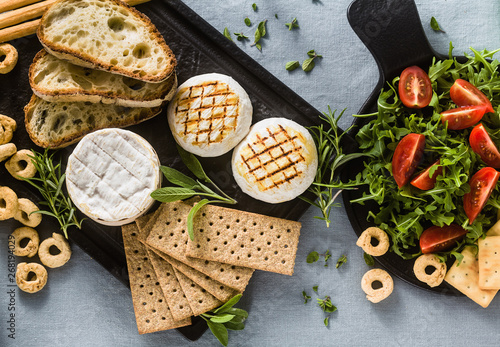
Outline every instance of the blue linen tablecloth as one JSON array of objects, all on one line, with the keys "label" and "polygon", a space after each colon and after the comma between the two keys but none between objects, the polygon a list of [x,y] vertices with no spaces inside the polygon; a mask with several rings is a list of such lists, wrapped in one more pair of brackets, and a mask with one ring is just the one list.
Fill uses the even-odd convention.
[{"label": "blue linen tablecloth", "polygon": [[[488,308],[484,309],[465,297],[446,296],[421,290],[396,278],[394,292],[388,299],[378,304],[368,302],[360,287],[361,276],[368,270],[343,206],[338,206],[332,212],[333,224],[327,229],[323,222],[313,218],[318,212],[312,207],[301,217],[302,228],[294,275],[288,276],[256,271],[239,305],[250,313],[244,331],[229,333],[230,346],[365,346],[382,345],[499,346],[500,298],[496,298]],[[213,1],[185,0],[185,3],[221,32],[227,26],[231,32],[242,32],[251,38],[259,21],[267,19],[267,36],[262,41],[262,52],[250,46],[252,40],[235,43],[265,68],[321,112],[329,105],[334,109],[347,109],[341,124],[346,129],[378,80],[378,70],[373,58],[349,26],[345,12],[351,0],[251,0]],[[6,271],[7,264],[6,239],[15,224],[3,221],[0,225],[0,346],[219,346],[217,341],[209,331],[196,342],[189,342],[176,330],[139,336],[137,332],[130,291],[78,247],[73,245],[73,256],[68,264],[51,272],[48,286],[37,295],[29,295],[17,290],[16,295],[16,340],[8,339],[9,301]],[[431,44],[437,52],[447,54],[450,40],[454,44],[456,54],[467,52],[469,47],[492,50],[500,47],[500,2],[455,0],[442,1],[418,0],[417,5],[425,31]],[[304,289],[315,299],[312,289],[317,284],[319,296],[329,295],[339,310],[332,314],[328,328],[323,325],[324,314],[313,301],[305,305],[301,294]],[[285,63],[292,60],[303,61],[311,49],[322,55],[312,72],[306,73],[299,69],[289,72],[285,70]],[[332,252],[331,265],[326,268],[319,264],[306,264],[307,254],[314,250],[322,252],[328,249]],[[432,15],[437,19],[445,33],[433,31],[429,24]],[[344,253],[348,262],[337,270],[333,263]],[[289,31],[286,26],[296,16],[300,28]],[[244,23],[245,16],[254,24],[249,29]],[[254,2],[258,11],[251,9]]]}]

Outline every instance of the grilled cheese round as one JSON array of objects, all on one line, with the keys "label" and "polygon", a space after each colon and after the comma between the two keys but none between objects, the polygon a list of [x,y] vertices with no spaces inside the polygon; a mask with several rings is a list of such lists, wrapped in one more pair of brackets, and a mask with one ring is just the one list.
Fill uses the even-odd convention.
[{"label": "grilled cheese round", "polygon": [[245,136],[248,132],[251,124],[253,110],[251,102],[245,90],[231,77],[220,74],[212,73],[192,77],[179,86],[177,93],[169,104],[167,114],[169,126],[177,143],[185,150],[203,157],[215,157],[226,153],[235,147]]},{"label": "grilled cheese round", "polygon": [[234,149],[232,159],[232,169],[234,178],[242,191],[256,199],[270,203],[279,203],[291,200],[303,193],[314,181],[318,164],[317,150],[313,138],[305,128],[293,121],[283,118],[268,118],[253,125],[244,140]]}]

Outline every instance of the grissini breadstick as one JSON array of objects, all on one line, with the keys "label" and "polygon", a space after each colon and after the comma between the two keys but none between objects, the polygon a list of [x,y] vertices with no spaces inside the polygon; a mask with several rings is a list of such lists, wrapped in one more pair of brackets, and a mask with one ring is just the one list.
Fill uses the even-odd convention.
[{"label": "grissini breadstick", "polygon": [[15,9],[32,4],[36,2],[39,2],[41,0],[0,0],[0,13],[11,10]]},{"label": "grissini breadstick", "polygon": [[[20,24],[0,29],[0,43],[9,41],[30,35],[35,33],[40,23],[40,19],[30,21]],[[134,6],[151,1],[149,0],[125,0],[126,3],[131,6]],[[55,1],[49,0],[52,4]],[[44,10],[39,16],[43,15]],[[43,2],[48,2],[47,0]]]},{"label": "grissini breadstick", "polygon": [[49,6],[56,2],[56,0],[47,0],[35,4],[23,7],[10,11],[0,14],[0,28],[4,28],[36,18],[42,16]]}]

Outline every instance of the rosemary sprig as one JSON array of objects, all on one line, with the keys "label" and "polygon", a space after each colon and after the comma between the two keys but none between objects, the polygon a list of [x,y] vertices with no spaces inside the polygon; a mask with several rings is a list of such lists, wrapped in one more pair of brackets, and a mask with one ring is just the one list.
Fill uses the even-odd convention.
[{"label": "rosemary sprig", "polygon": [[71,226],[75,226],[80,229],[84,219],[79,220],[75,214],[76,210],[70,198],[66,196],[63,190],[63,186],[65,181],[65,175],[62,171],[62,166],[60,161],[55,166],[53,158],[55,152],[49,156],[47,148],[44,153],[40,153],[33,151],[33,156],[29,156],[37,170],[38,177],[28,178],[22,178],[27,182],[37,189],[41,194],[45,200],[40,202],[40,205],[47,206],[49,210],[41,210],[33,212],[51,216],[57,219],[62,230],[66,238],[68,238],[67,230]]},{"label": "rosemary sprig", "polygon": [[[189,212],[187,222],[187,227],[189,236],[193,241],[194,237],[194,231],[193,224],[196,213],[204,206],[211,203],[237,204],[237,201],[226,194],[207,176],[198,160],[193,154],[186,151],[178,146],[178,150],[182,160],[188,168],[197,178],[196,180],[170,167],[162,166],[160,168],[166,179],[178,187],[165,187],[157,189],[151,193],[151,197],[161,202],[172,202],[187,199],[198,195],[206,197],[194,205]],[[210,184],[217,192],[216,192],[200,181]]]},{"label": "rosemary sprig", "polygon": [[321,211],[322,216],[317,218],[326,222],[328,228],[330,224],[330,216],[331,207],[334,206],[335,200],[343,189],[348,189],[351,185],[342,183],[337,179],[337,172],[338,168],[349,161],[365,155],[361,153],[344,154],[340,143],[342,138],[352,127],[352,126],[345,131],[339,132],[338,122],[342,116],[345,110],[344,110],[336,117],[334,112],[328,105],[328,112],[324,112],[320,119],[327,123],[307,128],[311,133],[317,147],[318,153],[318,167],[314,181],[308,191],[313,193],[316,197],[315,202],[302,196],[300,198],[312,205],[318,207]]}]

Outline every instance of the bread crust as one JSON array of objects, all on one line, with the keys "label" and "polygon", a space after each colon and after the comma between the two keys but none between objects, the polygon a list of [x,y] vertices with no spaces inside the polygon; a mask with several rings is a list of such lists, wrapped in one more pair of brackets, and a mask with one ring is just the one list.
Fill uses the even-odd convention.
[{"label": "bread crust", "polygon": [[164,81],[173,73],[177,64],[176,58],[170,48],[166,43],[163,37],[148,17],[144,14],[134,8],[119,0],[105,0],[119,6],[141,21],[148,29],[149,34],[153,37],[170,61],[167,68],[158,75],[147,75],[141,76],[140,72],[136,72],[103,62],[85,52],[70,48],[64,45],[53,42],[46,36],[45,31],[47,20],[53,11],[69,2],[73,2],[73,0],[59,0],[48,9],[42,17],[37,32],[38,39],[47,51],[57,57],[68,61],[76,65],[102,70],[131,77],[148,82],[157,83]]},{"label": "bread crust", "polygon": [[133,117],[129,117],[122,120],[112,121],[108,121],[102,126],[97,126],[90,129],[86,129],[79,131],[74,130],[68,135],[62,136],[48,140],[44,140],[40,138],[35,129],[33,129],[31,121],[34,116],[34,113],[38,104],[44,101],[37,96],[33,94],[28,104],[24,107],[25,117],[25,128],[31,140],[37,145],[43,148],[47,148],[56,149],[65,147],[77,142],[87,134],[104,128],[122,128],[137,124],[152,118],[162,111],[162,107],[148,108],[141,108],[144,112],[139,112]]},{"label": "bread crust", "polygon": [[39,62],[48,55],[47,51],[41,49],[35,56],[29,70],[29,83],[34,94],[47,101],[54,102],[84,102],[112,104],[129,107],[156,107],[161,106],[163,102],[171,100],[177,89],[178,82],[175,70],[163,83],[154,84],[155,87],[154,92],[146,93],[140,98],[130,95],[125,95],[125,93],[118,93],[111,91],[106,91],[95,89],[71,88],[57,89],[57,86],[53,89],[43,87],[36,83],[36,78],[40,71]]}]

